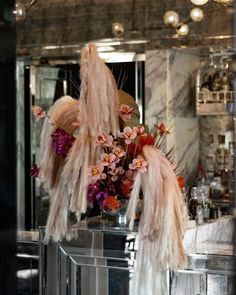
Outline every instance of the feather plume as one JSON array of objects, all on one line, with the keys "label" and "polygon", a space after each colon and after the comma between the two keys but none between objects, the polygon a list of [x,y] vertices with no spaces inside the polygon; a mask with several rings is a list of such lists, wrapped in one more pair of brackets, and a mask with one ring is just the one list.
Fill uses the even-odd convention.
[{"label": "feather plume", "polygon": [[85,213],[87,208],[87,193],[88,177],[86,171],[88,171],[88,166],[94,163],[96,159],[100,158],[101,151],[95,144],[97,134],[104,131],[110,133],[116,134],[118,127],[118,118],[117,113],[118,107],[118,91],[112,74],[105,64],[99,57],[94,45],[90,45],[89,48],[83,48],[81,55],[81,73],[80,73],[82,82],[81,86],[80,105],[80,114],[79,119],[80,123],[80,127],[77,138],[69,154],[68,159],[63,172],[63,176],[68,185],[71,196],[71,200],[70,209],[75,212]]},{"label": "feather plume", "polygon": [[[48,113],[48,117],[45,118],[41,134],[40,145],[40,178],[43,184],[44,188],[50,191],[55,188],[60,180],[60,175],[59,170],[64,164],[64,159],[56,155],[52,147],[51,139],[51,135],[58,127],[64,129],[68,133],[72,135],[76,128],[72,123],[77,119],[79,112],[79,102],[69,96],[64,96],[56,101],[53,106],[49,109]],[[55,123],[53,125],[51,121]]]},{"label": "feather plume", "polygon": [[126,214],[127,221],[128,219],[129,221],[129,228],[132,232],[134,223],[136,210],[139,198],[142,182],[142,173],[138,171],[136,175],[135,179],[131,193],[130,199],[128,203]]},{"label": "feather plume", "polygon": [[69,206],[69,202],[68,189],[66,184],[65,184],[61,181],[57,187],[53,192],[53,195],[50,201],[51,201],[49,213],[46,226],[46,229],[44,241],[47,243],[51,237],[56,241],[60,240],[68,234],[68,220]]},{"label": "feather plume", "polygon": [[[163,279],[163,271],[169,268],[175,270],[184,262],[186,258],[182,242],[184,233],[185,219],[185,204],[181,194],[173,168],[168,160],[162,152],[151,146],[147,145],[143,147],[143,155],[148,164],[147,172],[142,174],[141,185],[139,180],[134,185],[131,195],[130,203],[128,207],[127,218],[130,219],[129,224],[131,228],[134,220],[132,219],[137,196],[134,194],[139,191],[141,186],[143,194],[143,205],[141,217],[139,224],[139,248],[137,254],[137,258],[133,280],[133,289],[131,294],[147,294],[140,291],[144,286],[151,286],[148,290],[148,294],[163,294],[165,287]],[[155,278],[154,282],[149,281]],[[160,284],[156,284],[157,280]]]}]

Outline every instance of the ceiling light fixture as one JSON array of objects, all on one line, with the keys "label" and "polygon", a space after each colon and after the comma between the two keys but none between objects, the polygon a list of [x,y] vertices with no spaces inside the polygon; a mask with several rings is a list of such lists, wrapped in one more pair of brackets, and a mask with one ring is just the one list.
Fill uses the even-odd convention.
[{"label": "ceiling light fixture", "polygon": [[35,4],[39,1],[37,0],[31,0],[30,3],[26,4],[27,3],[17,2],[15,5],[15,11],[14,9],[13,14],[15,14],[16,23],[17,22],[23,21],[26,17],[28,11],[29,11],[32,6],[37,5]]},{"label": "ceiling light fixture", "polygon": [[226,6],[231,6],[233,4],[233,0],[212,0],[218,3],[222,4]]},{"label": "ceiling light fixture", "polygon": [[167,11],[164,15],[164,16],[163,20],[165,25],[170,25],[174,27],[178,26],[179,22],[179,16],[177,12],[173,11]]},{"label": "ceiling light fixture", "polygon": [[189,0],[195,5],[200,6],[205,4],[209,1],[207,0]]},{"label": "ceiling light fixture", "polygon": [[190,16],[193,21],[198,22],[202,21],[202,20],[204,17],[204,13],[202,9],[195,7],[197,8],[193,8],[190,13]]},{"label": "ceiling light fixture", "polygon": [[181,36],[185,36],[188,35],[189,31],[189,26],[186,24],[182,24],[177,28],[176,29],[177,34]]}]

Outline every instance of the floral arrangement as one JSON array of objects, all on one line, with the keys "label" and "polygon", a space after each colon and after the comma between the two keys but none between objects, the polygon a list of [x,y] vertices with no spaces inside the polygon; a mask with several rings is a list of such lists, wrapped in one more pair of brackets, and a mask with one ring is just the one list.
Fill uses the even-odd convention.
[{"label": "floral arrangement", "polygon": [[[124,199],[129,200],[137,170],[144,174],[147,170],[148,162],[141,157],[143,146],[148,145],[154,146],[160,149],[164,142],[164,137],[171,133],[163,123],[154,125],[152,133],[147,133],[144,126],[139,125],[132,128],[128,126],[124,127],[123,132],[119,131],[117,137],[115,137],[105,132],[98,134],[96,138],[96,144],[102,151],[101,155],[95,165],[89,166],[88,171],[89,182],[88,186],[87,199],[90,206],[97,205],[106,212],[113,214],[117,213],[121,207],[120,200]],[[64,129],[58,127],[51,133],[51,145],[56,155],[66,159],[75,139],[74,135],[68,134]],[[126,122],[130,120],[132,115],[133,109],[129,105],[122,104],[119,108],[118,112],[122,120]],[[41,107],[36,105],[31,109],[37,119],[48,117],[52,125],[58,125]],[[34,178],[39,176],[40,167],[36,164],[32,167],[30,175]]]},{"label": "floral arrangement", "polygon": [[[101,147],[102,151],[101,157],[95,165],[89,167],[88,201],[92,206],[95,202],[106,211],[114,213],[120,210],[120,200],[124,198],[129,199],[137,171],[144,173],[147,171],[148,162],[140,156],[142,153],[142,146],[158,144],[157,136],[162,137],[169,133],[164,124],[161,123],[155,126],[156,130],[155,134],[149,134],[145,132],[145,126],[125,127],[123,131],[118,133],[118,137],[116,138],[103,132],[97,136],[96,144]],[[128,105],[122,105],[119,110],[128,109]]]},{"label": "floral arrangement", "polygon": [[141,286],[150,285],[150,278],[153,278],[152,294],[163,294],[161,287],[162,272],[167,268],[176,269],[185,261],[185,254],[182,242],[185,222],[185,205],[173,166],[174,161],[171,150],[166,152],[165,139],[170,132],[163,123],[155,125],[152,131],[148,132],[145,126],[140,126],[138,122],[138,108],[133,99],[129,95],[125,95],[125,101],[122,102],[122,91],[118,90],[112,74],[98,55],[95,45],[90,45],[81,51],[80,71],[81,85],[79,101],[67,96],[58,99],[47,112],[36,105],[33,110],[36,116],[44,119],[40,144],[41,156],[39,166],[34,166],[31,172],[34,176],[38,175],[45,189],[49,191],[51,197],[49,214],[46,226],[45,237],[47,243],[51,237],[57,242],[66,237],[70,237],[75,225],[71,223],[70,214],[75,214],[79,225],[82,214],[87,212],[88,206],[98,205],[102,210],[115,214],[120,210],[124,200],[129,200],[125,213],[129,228],[132,232],[140,195],[142,196],[142,211],[138,227],[139,239],[139,247],[137,255],[135,273],[133,279],[132,295],[140,294]]}]

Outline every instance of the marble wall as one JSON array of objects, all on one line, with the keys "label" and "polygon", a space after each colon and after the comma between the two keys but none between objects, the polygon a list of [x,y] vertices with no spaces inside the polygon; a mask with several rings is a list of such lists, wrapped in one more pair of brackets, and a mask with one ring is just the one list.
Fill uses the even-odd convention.
[{"label": "marble wall", "polygon": [[146,57],[145,72],[145,122],[150,128],[157,122],[163,121],[170,129],[171,133],[167,138],[167,148],[175,147],[176,171],[178,175],[184,175],[190,182],[196,175],[199,159],[199,121],[195,114],[195,97],[194,88],[196,72],[199,67],[199,60],[197,50],[178,50],[172,49],[170,50],[163,50],[147,51]]}]

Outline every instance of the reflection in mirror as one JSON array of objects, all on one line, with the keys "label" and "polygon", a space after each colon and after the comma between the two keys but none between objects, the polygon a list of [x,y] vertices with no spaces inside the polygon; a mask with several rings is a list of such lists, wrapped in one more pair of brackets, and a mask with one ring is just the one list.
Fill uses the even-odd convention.
[{"label": "reflection in mirror", "polygon": [[[25,99],[23,89],[19,89],[19,102],[18,111],[19,121],[21,125],[18,130],[19,142],[19,151],[18,164],[20,173],[18,179],[18,198],[19,202],[18,211],[18,227],[21,229],[36,229],[40,226],[45,225],[48,213],[49,203],[49,198],[48,194],[42,187],[38,178],[31,178],[29,174],[32,167],[40,162],[40,157],[39,153],[40,145],[40,135],[42,127],[42,120],[37,120],[33,115],[31,109],[33,105],[38,105],[47,111],[55,101],[62,96],[69,95],[79,99],[80,84],[79,73],[79,65],[77,62],[73,63],[66,63],[60,64],[60,60],[50,65],[40,64],[34,65],[30,65],[24,68],[24,63],[18,63],[18,68],[22,70],[21,79],[25,84]],[[119,88],[132,95],[139,107],[141,122],[144,122],[144,111],[143,107],[144,89],[144,55],[124,53],[124,54],[105,55],[108,67],[111,69],[119,87]],[[126,58],[126,62],[120,62],[120,56]],[[24,129],[30,130],[24,134]]]},{"label": "reflection in mirror", "polygon": [[[228,0],[207,1],[200,7],[204,16],[199,22],[193,21],[193,1],[187,0],[152,1],[140,0],[80,0],[76,1],[46,0],[37,2],[17,24],[17,181],[17,212],[19,229],[37,229],[39,225],[45,225],[49,201],[47,193],[42,189],[38,181],[30,178],[29,173],[31,166],[38,161],[39,155],[40,128],[41,124],[32,117],[31,108],[36,103],[47,109],[58,97],[67,94],[79,99],[78,58],[82,47],[93,39],[105,60],[110,63],[119,84],[123,84],[123,88],[134,97],[139,106],[143,122],[150,127],[157,122],[164,121],[171,130],[171,134],[168,139],[167,148],[175,146],[176,173],[185,177],[188,197],[193,184],[206,189],[214,206],[214,213],[228,213],[232,199],[233,175],[232,160],[234,156],[233,119],[231,112],[233,111],[231,81],[231,58],[234,35],[232,30],[233,14],[232,1]],[[184,289],[189,294],[195,293],[216,292],[227,289],[228,276],[210,275],[191,275],[193,283],[189,283],[189,273],[173,277],[174,287],[173,294],[180,294]],[[178,12],[179,24],[184,25],[184,36],[180,26],[175,27],[164,24],[163,19],[166,12],[171,10]],[[225,228],[230,237],[230,227],[223,222],[223,232],[214,228],[213,233],[220,231],[216,238],[224,237]],[[216,259],[217,271],[221,272],[219,265],[228,265],[223,257],[223,263]],[[140,60],[137,54],[145,54],[145,65]],[[195,265],[202,263],[202,259],[193,263],[191,257],[190,262]],[[196,229],[196,234],[201,239],[205,238]],[[133,63],[124,63],[132,58]],[[53,279],[53,271],[51,281],[58,285]],[[193,219],[193,211],[189,216]],[[18,2],[30,3],[24,0]],[[205,215],[205,220],[211,216]],[[205,249],[200,248],[199,253]]]},{"label": "reflection in mirror", "polygon": [[[174,146],[174,150],[176,162],[176,173],[185,177],[187,186],[196,185],[199,179],[199,168],[203,164],[206,174],[212,175],[216,172],[217,166],[214,158],[214,163],[210,165],[208,146],[209,138],[213,138],[212,149],[211,153],[215,154],[219,144],[218,138],[221,134],[225,136],[225,146],[229,151],[229,146],[233,141],[233,125],[232,116],[228,114],[232,107],[232,100],[226,95],[231,94],[231,66],[232,50],[221,48],[208,48],[196,49],[185,48],[181,49],[170,49],[146,50],[145,72],[144,63],[139,60],[144,59],[144,55],[136,55],[137,62],[115,63],[108,63],[121,87],[133,96],[140,107],[141,119],[150,128],[157,122],[164,121],[171,130],[171,134],[168,138],[167,148]],[[48,196],[37,181],[33,180],[29,177],[29,172],[32,165],[38,162],[39,154],[40,122],[35,121],[30,112],[30,105],[38,104],[47,110],[57,98],[67,94],[79,98],[79,67],[77,63],[48,59],[48,65],[42,64],[32,65],[24,69],[24,63],[18,62],[19,77],[26,85],[25,99],[23,95],[23,89],[19,89],[19,132],[21,140],[21,149],[19,149],[19,171],[25,171],[25,173],[19,173],[18,180],[18,218],[19,228],[36,228],[40,225],[44,225],[46,220],[49,202]],[[223,85],[215,92],[207,85],[206,77],[220,74]],[[212,98],[215,94],[225,98],[214,103],[208,101],[201,96],[203,92]],[[228,183],[227,194],[222,198],[227,201],[227,208],[232,199],[232,183]],[[117,54],[104,53],[102,57],[106,57],[110,61],[117,60]],[[27,130],[31,130],[29,138],[26,135],[23,143],[24,133],[23,120]],[[213,112],[211,107],[218,108]],[[224,107],[224,112],[218,109]],[[21,113],[25,109],[25,116]],[[145,100],[143,100],[145,87]]]}]

